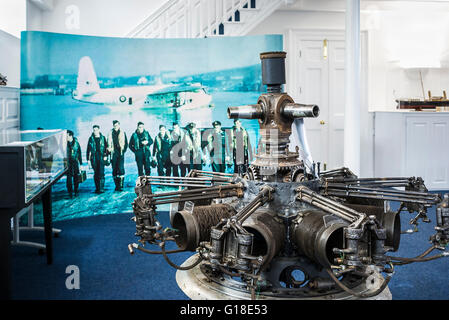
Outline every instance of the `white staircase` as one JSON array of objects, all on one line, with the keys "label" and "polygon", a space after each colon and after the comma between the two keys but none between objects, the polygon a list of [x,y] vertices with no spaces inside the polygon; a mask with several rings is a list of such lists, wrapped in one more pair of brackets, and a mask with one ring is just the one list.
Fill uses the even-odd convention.
[{"label": "white staircase", "polygon": [[284,4],[293,2],[291,0],[169,0],[169,1],[141,23],[127,35],[127,37],[136,38],[198,38],[218,36],[238,36],[245,35]]}]

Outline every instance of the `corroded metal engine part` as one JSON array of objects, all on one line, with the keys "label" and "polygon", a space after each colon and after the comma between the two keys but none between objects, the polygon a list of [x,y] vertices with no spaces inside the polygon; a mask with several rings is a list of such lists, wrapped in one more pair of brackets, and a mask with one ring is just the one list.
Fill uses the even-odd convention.
[{"label": "corroded metal engine part", "polygon": [[392,249],[388,251],[392,251],[394,252],[398,250],[400,243],[401,225],[400,214],[397,212],[389,210],[385,211],[385,210],[382,206],[368,205],[354,204],[346,203],[347,206],[360,212],[364,212],[370,215],[375,215],[378,220],[386,229],[386,233],[385,246]]},{"label": "corroded metal engine part", "polygon": [[298,152],[292,152],[288,151],[289,139],[292,133],[292,124],[294,119],[308,117],[317,117],[319,114],[319,107],[315,105],[296,104],[288,94],[282,92],[282,85],[285,84],[285,67],[284,60],[286,56],[285,52],[261,53],[263,83],[268,85],[268,93],[260,95],[257,104],[228,108],[228,118],[234,118],[257,119],[260,127],[260,135],[259,148],[252,166],[256,168],[264,181],[285,181],[285,175],[292,174],[294,170],[304,167],[302,162],[298,157]]},{"label": "corroded metal engine part", "polygon": [[442,202],[437,206],[436,213],[436,222],[437,224],[435,228],[437,232],[434,236],[431,237],[431,241],[439,245],[449,245],[449,194],[445,194]]}]

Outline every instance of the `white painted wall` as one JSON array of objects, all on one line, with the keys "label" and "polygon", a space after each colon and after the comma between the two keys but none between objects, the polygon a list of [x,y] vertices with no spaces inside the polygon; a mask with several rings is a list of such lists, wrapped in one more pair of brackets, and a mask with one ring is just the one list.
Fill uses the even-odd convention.
[{"label": "white painted wall", "polygon": [[37,6],[33,1],[27,0],[26,9],[26,30],[31,31],[41,31],[42,29],[42,22],[43,10]]},{"label": "white painted wall", "polygon": [[0,30],[0,74],[7,76],[7,87],[20,87],[20,39],[10,34]]},{"label": "white painted wall", "polygon": [[308,12],[294,11],[278,10],[252,30],[248,35],[275,34],[284,34],[286,30],[291,29],[344,29],[345,25],[345,17],[344,12],[314,12],[306,11]]},{"label": "white painted wall", "polygon": [[165,3],[168,0],[129,0],[125,1],[121,0],[58,0],[53,2],[53,9],[36,11],[32,7],[28,17],[28,30],[100,36],[123,37],[131,30]]},{"label": "white painted wall", "polygon": [[25,10],[26,4],[26,0],[0,0],[0,30],[4,31],[13,35],[18,38],[20,38],[20,32],[26,29],[26,14]]}]

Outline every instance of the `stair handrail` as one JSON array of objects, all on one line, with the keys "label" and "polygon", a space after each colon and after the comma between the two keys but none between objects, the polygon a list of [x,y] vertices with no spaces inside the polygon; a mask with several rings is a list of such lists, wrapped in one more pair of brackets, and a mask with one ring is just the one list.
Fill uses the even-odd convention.
[{"label": "stair handrail", "polygon": [[175,4],[181,0],[168,0],[166,3],[161,6],[147,18],[126,35],[126,37],[133,37],[141,32],[147,28],[151,23],[155,21],[160,17],[171,7]]},{"label": "stair handrail", "polygon": [[[235,15],[236,11],[241,10],[246,5],[250,10],[251,4],[251,0],[220,0],[214,1],[210,0],[205,2],[192,0],[169,0],[147,18],[130,32],[125,36],[130,37],[165,37],[164,31],[168,30],[166,24],[172,22],[166,12],[178,4],[184,12],[184,18],[186,22],[185,31],[183,36],[190,38],[219,35],[219,28],[222,23],[235,22]],[[193,19],[198,21],[198,27],[194,28],[192,23]],[[255,27],[255,21],[251,21],[252,28]],[[260,0],[260,3],[268,4],[267,1]],[[274,8],[273,3],[267,6]],[[283,1],[271,1],[275,3],[279,3]],[[237,35],[242,35],[243,32],[239,32]],[[152,23],[156,26],[151,28]]]}]

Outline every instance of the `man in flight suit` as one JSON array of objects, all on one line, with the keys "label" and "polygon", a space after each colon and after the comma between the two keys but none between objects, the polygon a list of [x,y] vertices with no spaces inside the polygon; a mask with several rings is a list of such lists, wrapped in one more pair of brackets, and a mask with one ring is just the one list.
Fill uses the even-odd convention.
[{"label": "man in flight suit", "polygon": [[212,169],[213,172],[220,172],[224,173],[226,169],[226,163],[229,159],[229,156],[227,155],[226,142],[226,137],[225,133],[221,128],[221,121],[214,121],[212,124],[214,129],[209,135],[207,139],[208,143],[207,148],[209,152]]},{"label": "man in flight suit", "polygon": [[93,125],[93,132],[89,139],[88,144],[86,155],[87,159],[91,164],[94,171],[94,179],[96,188],[95,193],[104,193],[104,184],[105,180],[104,173],[105,162],[107,161],[107,150],[108,146],[106,138],[101,134],[99,125]]},{"label": "man in flight suit", "polygon": [[67,129],[67,151],[68,165],[67,178],[66,182],[68,193],[69,191],[70,198],[72,198],[72,193],[74,190],[75,198],[78,194],[80,168],[80,166],[82,163],[81,147],[77,139],[74,135],[73,131]]},{"label": "man in flight suit", "polygon": [[158,134],[155,138],[153,150],[153,157],[157,162],[158,176],[171,176],[171,168],[170,155],[171,147],[172,143],[171,138],[169,133],[164,125],[160,125]]},{"label": "man in flight suit", "polygon": [[117,120],[113,120],[113,129],[109,132],[107,142],[108,140],[108,151],[111,156],[112,172],[113,177],[115,185],[115,191],[122,191],[124,186],[125,171],[124,167],[124,163],[125,153],[128,147],[128,142],[126,134],[120,127],[120,122]]},{"label": "man in flight suit", "polygon": [[143,122],[139,122],[136,130],[132,135],[129,143],[129,147],[135,155],[135,159],[137,164],[138,172],[138,176],[143,176],[145,170],[145,175],[151,175],[151,152],[150,147],[153,143],[153,139],[152,139],[150,134],[145,130]]}]

